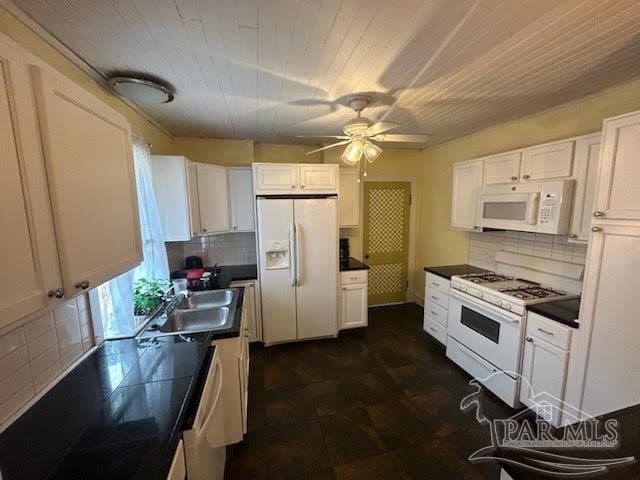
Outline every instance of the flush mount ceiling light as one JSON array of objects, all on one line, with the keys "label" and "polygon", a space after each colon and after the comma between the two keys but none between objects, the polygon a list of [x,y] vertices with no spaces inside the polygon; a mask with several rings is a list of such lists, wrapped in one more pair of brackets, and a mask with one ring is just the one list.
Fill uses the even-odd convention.
[{"label": "flush mount ceiling light", "polygon": [[343,127],[344,135],[297,135],[304,138],[317,137],[335,138],[342,141],[305,153],[308,155],[338,146],[347,145],[341,157],[346,164],[353,166],[358,164],[364,158],[368,161],[364,163],[364,173],[366,177],[366,163],[372,163],[381,155],[382,149],[373,142],[425,143],[429,135],[407,135],[385,134],[390,130],[400,126],[395,123],[383,121],[376,123],[360,114],[373,101],[372,97],[364,95],[353,96],[348,105],[356,112],[357,116],[351,120]]},{"label": "flush mount ceiling light", "polygon": [[171,102],[174,98],[174,92],[172,88],[151,80],[126,76],[117,76],[109,79],[107,84],[119,95],[128,98],[138,105],[156,105]]}]

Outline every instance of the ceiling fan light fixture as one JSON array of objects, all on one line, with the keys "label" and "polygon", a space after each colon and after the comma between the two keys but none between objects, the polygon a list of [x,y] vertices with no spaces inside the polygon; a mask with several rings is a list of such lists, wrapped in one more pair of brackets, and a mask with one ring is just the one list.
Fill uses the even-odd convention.
[{"label": "ceiling fan light fixture", "polygon": [[378,146],[367,140],[363,149],[364,155],[366,159],[369,163],[373,163],[382,153],[382,149]]},{"label": "ceiling fan light fixture", "polygon": [[363,142],[362,140],[355,139],[347,146],[341,157],[344,162],[349,165],[356,165],[361,159],[364,153]]}]

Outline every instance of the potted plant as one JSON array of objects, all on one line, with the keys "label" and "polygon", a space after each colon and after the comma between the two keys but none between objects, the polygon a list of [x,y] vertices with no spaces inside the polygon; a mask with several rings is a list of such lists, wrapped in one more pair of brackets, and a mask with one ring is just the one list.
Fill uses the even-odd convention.
[{"label": "potted plant", "polygon": [[134,285],[134,312],[136,325],[141,325],[148,317],[156,312],[163,302],[164,293],[169,286],[169,281],[162,279],[155,279],[139,278]]}]

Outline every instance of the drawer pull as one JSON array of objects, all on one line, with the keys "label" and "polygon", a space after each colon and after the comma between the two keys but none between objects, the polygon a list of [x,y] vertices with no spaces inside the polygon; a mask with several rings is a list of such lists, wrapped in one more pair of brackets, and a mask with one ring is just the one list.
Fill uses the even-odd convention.
[{"label": "drawer pull", "polygon": [[438,313],[433,310],[430,310],[432,315],[438,316]]},{"label": "drawer pull", "polygon": [[554,333],[543,329],[542,328],[538,328],[537,330],[547,335],[554,336]]},{"label": "drawer pull", "polygon": [[438,299],[439,301],[439,297],[437,297],[433,295],[431,295],[431,297],[432,299],[437,301]]},{"label": "drawer pull", "polygon": [[497,369],[492,366],[488,365],[485,361],[474,354],[463,349],[459,349],[459,351],[486,369],[496,374],[497,370]]},{"label": "drawer pull", "polygon": [[436,282],[432,282],[432,285],[436,287],[439,287],[440,285],[440,284]]},{"label": "drawer pull", "polygon": [[430,330],[435,333],[439,333],[438,332],[435,328],[431,327],[430,326]]}]

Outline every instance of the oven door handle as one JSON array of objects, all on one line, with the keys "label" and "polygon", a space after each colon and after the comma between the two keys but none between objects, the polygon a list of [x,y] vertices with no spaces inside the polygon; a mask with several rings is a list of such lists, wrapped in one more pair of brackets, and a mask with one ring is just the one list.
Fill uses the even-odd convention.
[{"label": "oven door handle", "polygon": [[487,301],[481,301],[470,295],[464,293],[451,287],[450,296],[462,302],[465,306],[470,307],[475,311],[480,309],[480,312],[490,312],[499,318],[491,318],[497,321],[508,322],[514,324],[520,323],[522,317],[495,306]]}]

